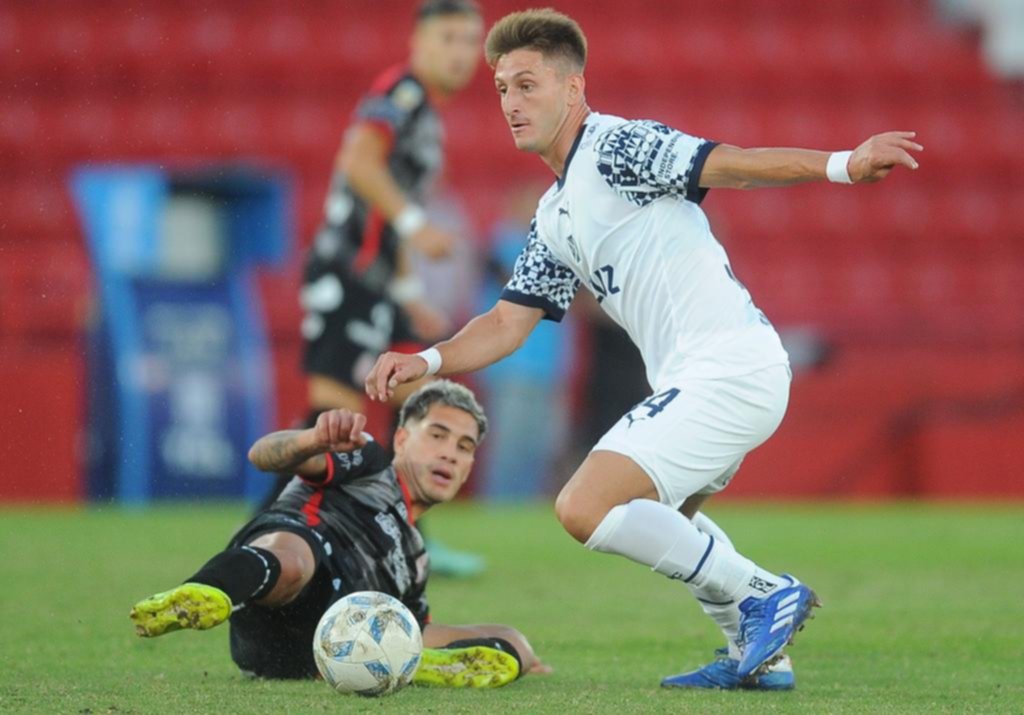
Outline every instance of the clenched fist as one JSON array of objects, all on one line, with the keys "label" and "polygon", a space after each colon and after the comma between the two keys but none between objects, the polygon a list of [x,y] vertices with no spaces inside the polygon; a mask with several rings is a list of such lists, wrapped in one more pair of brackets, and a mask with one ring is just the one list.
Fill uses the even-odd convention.
[{"label": "clenched fist", "polygon": [[346,409],[333,409],[320,414],[313,429],[314,440],[322,450],[333,452],[347,452],[364,446],[368,440],[363,432],[366,423],[365,415]]}]

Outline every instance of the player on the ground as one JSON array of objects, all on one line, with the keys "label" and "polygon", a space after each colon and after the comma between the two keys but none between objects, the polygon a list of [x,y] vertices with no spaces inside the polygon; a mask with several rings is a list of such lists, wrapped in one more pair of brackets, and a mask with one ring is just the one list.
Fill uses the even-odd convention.
[{"label": "player on the ground", "polygon": [[[382,591],[399,599],[412,611],[422,628],[425,650],[414,683],[433,685],[491,687],[507,684],[523,673],[546,671],[521,632],[502,625],[449,626],[430,623],[425,591],[430,564],[415,522],[431,506],[452,500],[469,476],[477,448],[486,431],[486,418],[472,391],[443,379],[419,388],[402,406],[393,462],[363,431],[365,416],[343,409],[323,412],[312,429],[274,432],[259,439],[248,453],[253,464],[265,472],[290,472],[295,475],[277,501],[239,530],[226,548],[180,586],[138,602],[130,614],[139,635],[149,637],[184,628],[204,630],[229,620],[231,656],[242,671],[266,678],[304,678],[317,676],[312,647],[315,628],[324,612],[345,594],[365,590]],[[463,669],[458,663],[468,661],[474,665]]]},{"label": "player on the ground", "polygon": [[[453,237],[428,221],[423,205],[443,161],[442,126],[436,110],[469,84],[479,63],[484,25],[475,0],[423,0],[417,8],[408,61],[383,71],[359,102],[336,157],[322,222],[306,260],[301,297],[304,314],[301,330],[305,345],[303,368],[307,376],[309,412],[304,426],[311,427],[321,411],[338,407],[364,413],[362,382],[378,355],[388,349],[413,350],[448,333],[448,319],[425,302],[422,283],[411,270],[410,249],[434,258],[446,255],[453,246]],[[430,543],[438,572],[467,576],[484,568],[478,556],[452,551],[440,544]],[[398,393],[390,406],[395,410],[416,385]],[[287,481],[287,474],[268,495],[264,506],[274,499]]]},{"label": "player on the ground", "polygon": [[[728,637],[727,657],[692,673],[665,679],[667,687],[791,687],[792,673],[771,674],[787,644],[818,602],[814,592],[793,577],[769,572],[738,553],[699,508],[735,475],[744,456],[774,433],[787,407],[790,378],[788,359],[776,332],[735,276],[699,205],[708,189],[777,186],[828,179],[845,183],[878,181],[896,166],[918,168],[910,152],[922,150],[909,131],[874,136],[851,152],[830,153],[798,149],[745,149],[689,136],[655,121],[623,119],[590,111],[584,95],[585,37],[573,19],[551,10],[531,10],[506,16],[492,27],[484,46],[516,148],[538,154],[558,177],[539,203],[529,239],[501,299],[490,311],[470,321],[456,336],[416,355],[385,353],[365,382],[370,398],[387,399],[400,384],[431,374],[456,374],[480,369],[513,352],[543,317],[559,321],[582,282],[595,296],[604,310],[627,331],[642,353],[654,395],[630,410],[597,444],[560,493],[555,512],[566,530],[590,549],[626,556],[686,585]],[[750,677],[774,680],[768,686]]]}]

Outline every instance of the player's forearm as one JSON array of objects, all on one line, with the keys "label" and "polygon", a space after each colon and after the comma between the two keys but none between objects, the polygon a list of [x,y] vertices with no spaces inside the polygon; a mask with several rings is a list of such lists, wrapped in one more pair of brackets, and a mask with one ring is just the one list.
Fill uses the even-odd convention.
[{"label": "player's forearm", "polygon": [[376,156],[363,156],[357,155],[348,157],[343,153],[341,163],[343,173],[354,192],[389,222],[393,220],[409,202],[407,198],[393,178],[384,162]]},{"label": "player's forearm", "polygon": [[309,460],[323,456],[324,448],[315,438],[314,429],[304,430],[284,430],[271,433],[262,437],[253,444],[248,453],[249,460],[256,468],[266,472],[292,472]]},{"label": "player's forearm", "polygon": [[469,321],[453,338],[435,345],[441,354],[442,363],[439,375],[453,375],[476,371],[499,361],[513,352],[521,346],[527,335],[520,335],[518,330],[506,320],[496,308]]},{"label": "player's forearm", "polygon": [[822,181],[827,179],[826,169],[830,152],[790,148],[766,148],[742,149],[726,145],[720,145],[711,151],[701,172],[700,183],[701,188],[725,188],[746,189],[763,187],[786,186],[813,181]]}]

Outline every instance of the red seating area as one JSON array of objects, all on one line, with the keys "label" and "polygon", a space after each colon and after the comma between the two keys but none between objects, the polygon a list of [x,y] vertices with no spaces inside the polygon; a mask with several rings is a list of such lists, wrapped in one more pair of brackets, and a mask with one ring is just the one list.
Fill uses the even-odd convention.
[{"label": "red seating area", "polygon": [[821,370],[796,377],[788,415],[776,435],[747,458],[742,475],[731,484],[726,496],[733,498],[765,497],[852,496],[864,498],[927,496],[937,498],[1024,498],[1024,483],[1016,475],[1024,455],[1024,442],[1019,437],[1024,418],[1024,381],[1021,377],[1024,354],[1018,349],[983,351],[955,346],[942,349],[904,348],[848,348]]},{"label": "red seating area", "polygon": [[[598,111],[660,119],[692,133],[740,145],[804,145],[839,150],[886,129],[915,129],[926,146],[921,170],[875,187],[808,186],[782,191],[712,192],[704,205],[739,274],[777,324],[814,324],[841,344],[873,346],[953,345],[1024,350],[1024,171],[1022,98],[989,74],[969,33],[943,26],[926,0],[692,0],[631,7],[602,0],[567,0],[558,6],[578,18],[589,38],[588,97]],[[202,4],[68,1],[55,5],[16,0],[0,8],[0,369],[24,346],[79,340],[88,315],[89,271],[81,233],[67,194],[66,179],[73,166],[86,161],[153,161],[168,165],[205,161],[263,162],[286,168],[295,176],[300,245],[307,244],[318,219],[335,150],[353,104],[379,70],[404,58],[412,0],[363,0],[285,4],[262,0]],[[507,189],[524,177],[547,177],[537,159],[514,152],[484,66],[470,89],[444,110],[449,139],[449,179],[464,194],[480,228],[496,217]],[[283,423],[301,409],[293,371],[297,358],[296,268],[262,281],[276,346]],[[522,4],[489,0],[483,3],[488,22]],[[870,426],[851,423],[849,445]],[[835,390],[846,390],[847,374],[837,367]],[[796,403],[787,430],[803,419]],[[69,436],[66,451],[80,448]]]}]

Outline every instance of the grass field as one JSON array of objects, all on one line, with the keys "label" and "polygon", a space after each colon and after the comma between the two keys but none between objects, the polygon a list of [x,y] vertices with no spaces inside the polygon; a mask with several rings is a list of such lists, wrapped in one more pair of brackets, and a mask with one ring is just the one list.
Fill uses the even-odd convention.
[{"label": "grass field", "polygon": [[493,509],[470,505],[446,506],[431,522],[432,532],[458,546],[471,546],[488,556],[491,569],[475,581],[434,580],[429,592],[436,622],[504,621],[522,629],[556,672],[493,691],[444,691],[410,688],[378,701],[336,695],[321,682],[252,682],[240,677],[227,655],[227,628],[204,633],[185,632],[146,642],[135,637],[126,616],[134,600],[179,582],[219,548],[244,517],[244,508],[229,506],[165,507],[140,513],[111,510],[0,510],[0,545],[6,581],[0,594],[0,712],[80,713],[391,712],[428,713],[720,713],[773,712],[838,713],[1024,712],[1024,506],[723,506],[709,511],[747,554],[769,568],[791,570],[816,588],[826,604],[792,649],[799,689],[791,693],[662,691],[659,678],[708,661],[720,638],[683,587],[622,559],[587,552],[563,534],[547,507]]}]

